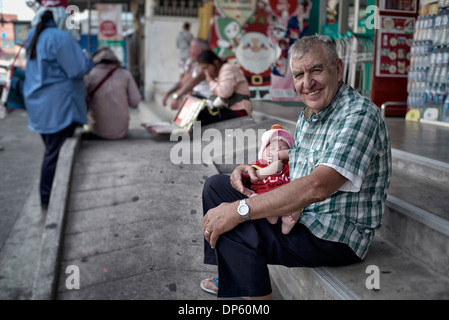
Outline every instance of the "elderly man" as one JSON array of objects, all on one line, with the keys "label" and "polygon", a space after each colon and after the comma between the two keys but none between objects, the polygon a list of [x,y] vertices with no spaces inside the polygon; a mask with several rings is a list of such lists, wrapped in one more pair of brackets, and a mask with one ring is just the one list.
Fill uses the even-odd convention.
[{"label": "elderly man", "polygon": [[[248,297],[266,299],[272,298],[267,264],[280,264],[289,267],[341,266],[361,261],[365,256],[375,232],[380,226],[391,172],[391,160],[390,141],[386,126],[379,110],[368,98],[362,96],[342,82],[343,65],[329,37],[315,35],[297,40],[288,51],[295,89],[306,106],[297,122],[294,147],[289,151],[291,182],[267,193],[253,197],[247,198],[251,193],[247,183],[258,181],[253,168],[247,165],[239,165],[230,176],[216,175],[207,180],[203,192],[203,230],[205,237],[205,263],[218,265],[219,282],[216,276],[202,281],[201,286],[204,290],[222,297]],[[272,225],[262,218],[291,214],[302,210],[299,221],[288,235],[282,234],[280,224]]]},{"label": "elderly man", "polygon": [[190,41],[189,54],[190,58],[186,64],[184,71],[181,75],[180,80],[175,86],[166,92],[162,100],[163,107],[167,105],[167,100],[171,97],[170,107],[175,110],[179,108],[182,101],[182,97],[187,93],[200,98],[208,98],[211,94],[209,87],[209,84],[206,80],[205,74],[199,69],[196,62],[200,54],[204,51],[208,49],[208,44],[197,38]]}]

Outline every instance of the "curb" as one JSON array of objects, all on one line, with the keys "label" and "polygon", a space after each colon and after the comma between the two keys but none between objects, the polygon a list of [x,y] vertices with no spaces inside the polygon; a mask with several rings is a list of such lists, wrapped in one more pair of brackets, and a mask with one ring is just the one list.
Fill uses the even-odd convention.
[{"label": "curb", "polygon": [[32,291],[32,300],[54,300],[56,297],[56,292],[59,275],[59,261],[63,240],[63,232],[65,228],[66,209],[68,201],[72,171],[75,158],[80,146],[82,128],[77,128],[73,136],[66,139],[60,151],[57,163],[55,175],[43,233],[41,249],[38,267],[35,276]]}]

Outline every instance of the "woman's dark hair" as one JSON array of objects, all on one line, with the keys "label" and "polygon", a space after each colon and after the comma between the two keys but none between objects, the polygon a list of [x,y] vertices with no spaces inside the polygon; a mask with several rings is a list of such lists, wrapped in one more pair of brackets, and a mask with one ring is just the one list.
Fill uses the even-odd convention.
[{"label": "woman's dark hair", "polygon": [[214,61],[219,60],[217,61],[221,61],[221,59],[211,50],[207,50],[205,51],[204,51],[198,56],[197,61],[198,63],[203,64],[214,64]]},{"label": "woman's dark hair", "polygon": [[29,52],[29,58],[32,59],[36,58],[37,54],[36,47],[39,36],[42,31],[47,27],[48,27],[48,22],[50,21],[54,21],[53,16],[53,14],[49,9],[42,14],[41,19],[41,20],[36,26],[34,35],[30,45]]}]

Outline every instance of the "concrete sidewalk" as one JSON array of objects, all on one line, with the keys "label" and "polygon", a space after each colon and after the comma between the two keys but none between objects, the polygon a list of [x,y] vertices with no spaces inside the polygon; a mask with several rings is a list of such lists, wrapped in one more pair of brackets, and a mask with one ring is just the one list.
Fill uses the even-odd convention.
[{"label": "concrete sidewalk", "polygon": [[[141,126],[141,122],[156,121],[147,105],[131,112],[130,132],[127,139],[115,141],[82,141],[76,137],[68,141],[62,159],[67,158],[62,165],[58,164],[55,182],[61,181],[57,195],[51,200],[44,231],[40,262],[33,290],[33,299],[185,299],[200,300],[217,298],[202,291],[199,285],[201,280],[217,273],[216,267],[203,264],[202,201],[202,191],[205,180],[216,173],[231,170],[234,165],[219,167],[202,160],[200,164],[173,164],[171,159],[181,154],[171,154],[179,141],[170,141],[170,135],[154,136]],[[224,133],[226,128],[239,128],[268,129],[272,121],[259,116],[256,122],[252,116],[213,125],[214,130]],[[200,148],[187,150],[191,160],[207,143],[199,141]],[[196,143],[192,133],[187,141],[190,146]],[[74,288],[74,275],[79,279],[79,289]],[[216,154],[217,158],[225,154]]]},{"label": "concrete sidewalk", "polygon": [[[214,165],[203,164],[173,164],[170,159],[171,148],[179,142],[170,140],[168,136],[154,136],[141,126],[142,118],[141,112],[135,110],[130,113],[132,117],[128,139],[116,141],[80,141],[79,150],[72,148],[74,158],[70,187],[65,216],[46,221],[40,269],[36,278],[33,295],[34,299],[191,299],[215,299],[215,297],[202,291],[199,286],[200,281],[216,273],[216,267],[203,265],[202,205],[201,195],[204,182],[210,176],[218,172]],[[71,289],[72,272],[66,269],[69,265],[79,269],[80,289]],[[50,204],[48,216],[52,215],[51,211],[58,207],[60,212],[64,205]],[[48,261],[54,261],[55,265],[51,265]]]},{"label": "concrete sidewalk", "polygon": [[[205,180],[217,171],[212,167],[203,165],[173,165],[170,161],[170,150],[174,142],[170,142],[167,137],[153,137],[146,131],[141,133],[141,137],[118,141],[83,141],[74,167],[60,267],[57,299],[206,299],[212,297],[199,289],[200,280],[214,274],[214,269],[206,266],[202,262],[203,245],[201,191]],[[65,284],[68,275],[64,272],[69,265],[78,266],[80,273],[80,289],[68,290]]]}]

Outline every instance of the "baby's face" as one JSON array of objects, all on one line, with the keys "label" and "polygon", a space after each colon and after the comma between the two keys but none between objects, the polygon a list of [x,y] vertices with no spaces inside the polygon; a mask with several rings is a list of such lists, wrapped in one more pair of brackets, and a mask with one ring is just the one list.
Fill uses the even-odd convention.
[{"label": "baby's face", "polygon": [[267,145],[262,154],[263,159],[267,160],[270,164],[273,160],[277,160],[271,158],[278,153],[280,151],[284,150],[288,150],[290,149],[288,145],[285,141],[281,140],[274,140],[268,145]]}]

